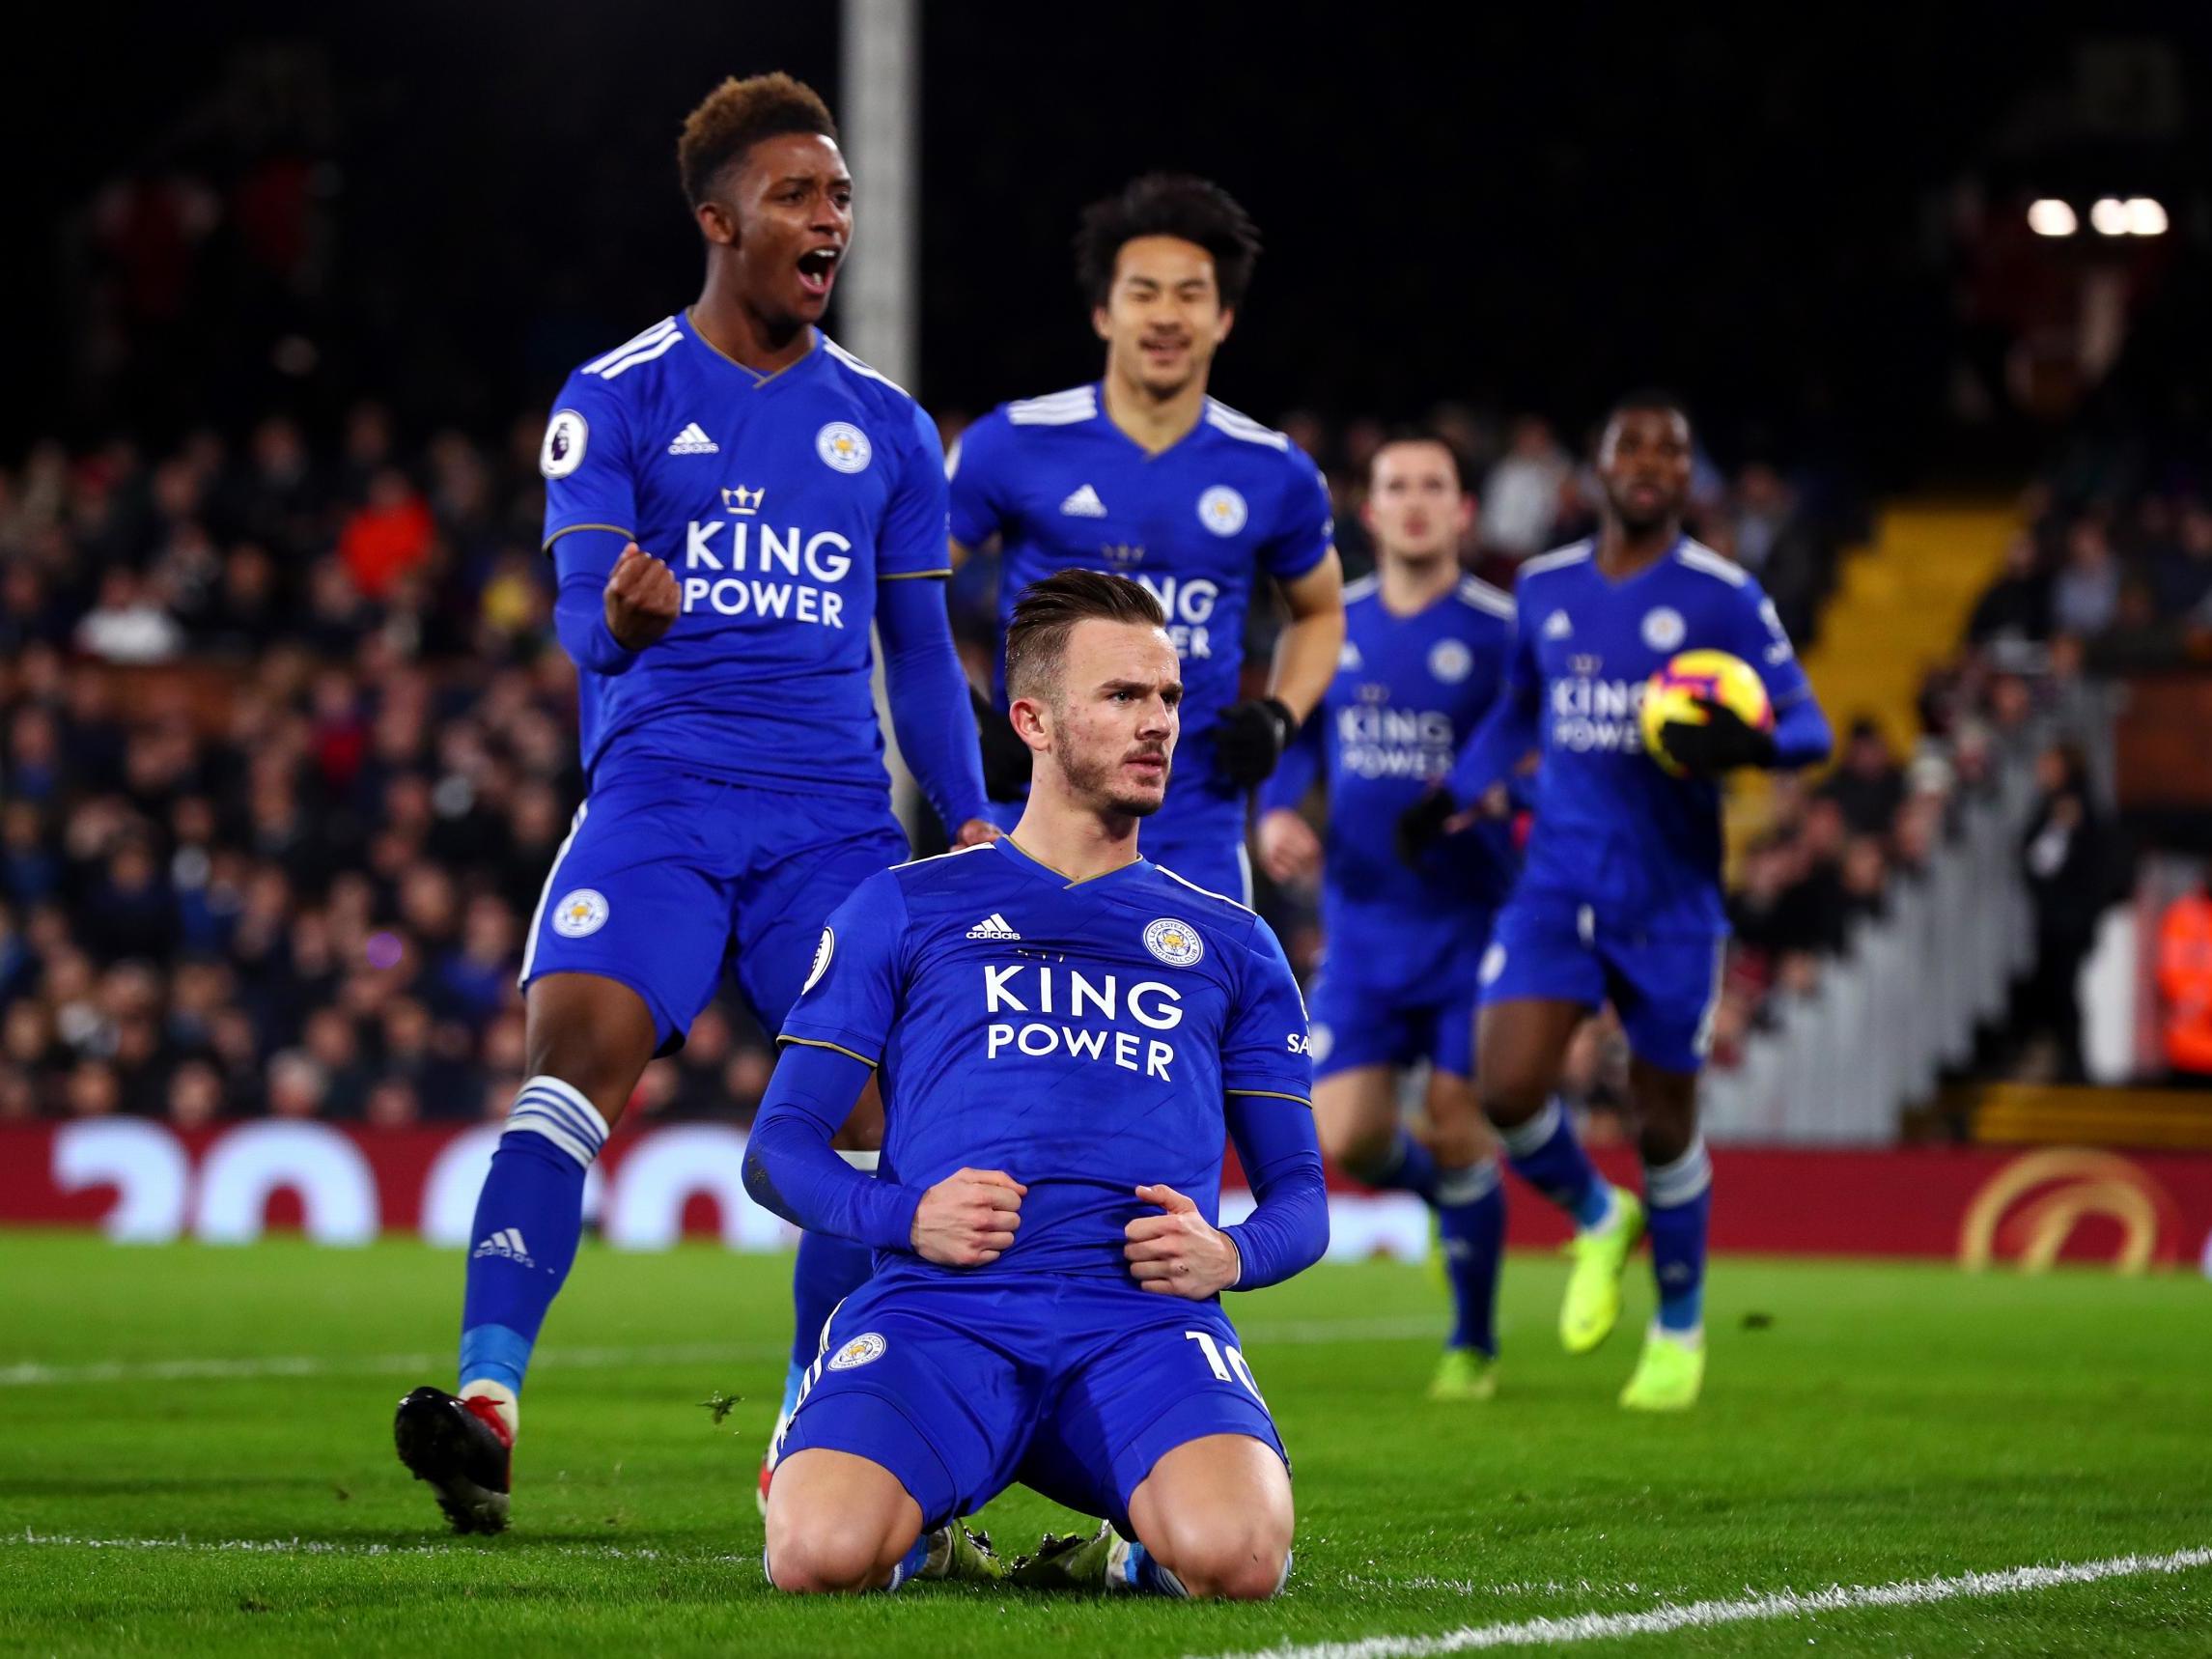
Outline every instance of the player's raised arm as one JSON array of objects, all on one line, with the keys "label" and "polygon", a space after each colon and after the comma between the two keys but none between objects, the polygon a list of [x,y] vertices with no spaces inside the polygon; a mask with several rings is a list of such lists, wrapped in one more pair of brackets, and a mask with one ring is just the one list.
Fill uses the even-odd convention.
[{"label": "player's raised arm", "polygon": [[966,682],[951,633],[942,581],[951,572],[946,561],[947,487],[939,440],[930,417],[916,405],[910,443],[902,451],[903,469],[888,509],[879,549],[878,611],[891,717],[902,754],[956,846],[991,838],[975,726]]},{"label": "player's raised arm", "polygon": [[1302,487],[1288,509],[1293,523],[1262,551],[1262,558],[1280,584],[1292,617],[1277,645],[1271,695],[1235,704],[1223,711],[1215,737],[1217,767],[1229,781],[1243,788],[1256,785],[1270,775],[1302,723],[1320,702],[1336,673],[1345,636],[1342,568],[1330,537],[1330,505],[1325,485],[1315,471],[1311,490]]},{"label": "player's raised arm", "polygon": [[951,633],[941,580],[903,580],[882,582],[878,610],[890,711],[901,751],[955,846],[994,837],[995,831],[985,819],[985,787],[970,690]]},{"label": "player's raised arm", "polygon": [[1319,703],[1337,671],[1345,635],[1342,567],[1332,544],[1316,566],[1281,585],[1292,617],[1279,642],[1273,679],[1274,693],[1300,722],[1305,719]]},{"label": "player's raised arm", "polygon": [[1276,770],[1262,786],[1258,795],[1257,841],[1261,863],[1273,881],[1310,881],[1320,869],[1324,850],[1318,836],[1297,808],[1327,768],[1323,715],[1318,711],[1303,721],[1286,748]]},{"label": "player's raised arm", "polygon": [[572,377],[547,426],[539,463],[547,487],[543,545],[554,560],[558,584],[554,611],[555,633],[576,665],[606,676],[626,673],[643,648],[662,636],[677,617],[679,594],[674,575],[661,561],[641,550],[636,542],[635,485],[629,442],[628,409],[599,382],[579,375]]},{"label": "player's raised arm", "polygon": [[[948,562],[956,572],[976,552],[1002,537],[1010,505],[1001,487],[1004,411],[995,410],[966,428],[947,455],[945,469],[948,488]],[[1018,801],[1025,796],[1032,774],[1032,755],[987,690],[970,687],[970,703],[980,742],[983,778],[988,799],[998,801]]]}]

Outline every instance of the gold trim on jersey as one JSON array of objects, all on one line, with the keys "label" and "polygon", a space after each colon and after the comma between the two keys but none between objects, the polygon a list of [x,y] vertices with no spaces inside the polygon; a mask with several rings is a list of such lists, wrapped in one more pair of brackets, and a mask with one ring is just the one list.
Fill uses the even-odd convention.
[{"label": "gold trim on jersey", "polygon": [[881,1062],[836,1043],[780,1033],[776,1039],[777,1043],[816,1047],[843,1054],[857,1060],[873,1069],[877,1069]]},{"label": "gold trim on jersey", "polygon": [[1223,1094],[1283,1099],[1312,1110],[1311,1102],[1308,1098],[1278,1091],[1244,1088],[1224,1088]]},{"label": "gold trim on jersey", "polygon": [[635,539],[635,532],[630,528],[601,523],[580,523],[563,527],[543,542],[541,551],[549,551],[555,542],[565,535],[585,530],[602,530]]},{"label": "gold trim on jersey", "polygon": [[1036,857],[1023,847],[1009,833],[1001,837],[1025,858],[1055,875],[1062,877],[1070,887],[1105,878],[1142,861],[1141,856],[1122,865],[1085,877],[1078,878]]},{"label": "gold trim on jersey", "polygon": [[812,356],[821,339],[820,330],[809,327],[807,351],[784,368],[765,374],[739,361],[715,346],[697,325],[692,316],[692,307],[686,306],[683,314],[686,323],[692,328],[692,337],[729,364],[753,378],[757,390],[805,362]]}]

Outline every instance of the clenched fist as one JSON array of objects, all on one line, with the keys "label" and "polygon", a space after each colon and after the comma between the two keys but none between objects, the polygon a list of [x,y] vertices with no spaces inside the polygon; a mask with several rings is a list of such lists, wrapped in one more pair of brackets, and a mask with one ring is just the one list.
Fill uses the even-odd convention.
[{"label": "clenched fist", "polygon": [[1234,1241],[1205,1221],[1193,1199],[1165,1185],[1145,1185],[1134,1190],[1137,1199],[1160,1208],[1163,1214],[1137,1217],[1126,1225],[1124,1254],[1133,1276],[1144,1290],[1180,1296],[1191,1300],[1205,1300],[1234,1285],[1241,1275],[1241,1258]]},{"label": "clenched fist", "polygon": [[988,1265],[1012,1246],[1020,1223],[1019,1208],[1027,1188],[1001,1171],[964,1168],[927,1190],[917,1208],[911,1229],[912,1248],[925,1259],[943,1265],[966,1267]]},{"label": "clenched fist", "polygon": [[1258,823],[1256,835],[1261,865],[1272,881],[1281,885],[1309,883],[1320,872],[1324,856],[1323,844],[1314,830],[1297,811],[1278,807],[1264,814]]},{"label": "clenched fist", "polygon": [[664,636],[679,612],[679,588],[676,576],[666,564],[632,544],[628,545],[611,572],[604,590],[605,615],[610,632],[625,650],[639,651]]}]

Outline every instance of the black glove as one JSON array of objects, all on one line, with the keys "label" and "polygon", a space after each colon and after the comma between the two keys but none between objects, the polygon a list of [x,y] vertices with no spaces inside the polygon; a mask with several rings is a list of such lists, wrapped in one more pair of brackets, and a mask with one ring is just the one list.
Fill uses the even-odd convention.
[{"label": "black glove", "polygon": [[1446,823],[1460,811],[1447,792],[1441,788],[1433,788],[1400,815],[1395,828],[1395,847],[1400,862],[1417,869],[1424,854],[1444,836]]},{"label": "black glove", "polygon": [[1289,708],[1278,699],[1271,697],[1238,702],[1223,712],[1214,729],[1216,773],[1220,779],[1239,789],[1251,789],[1271,775],[1298,727],[1298,720]]},{"label": "black glove", "polygon": [[1739,768],[1773,766],[1777,750],[1772,735],[1749,724],[1729,707],[1707,698],[1696,698],[1694,704],[1707,716],[1703,724],[1675,720],[1661,725],[1660,737],[1667,757],[1694,775],[1711,778]]},{"label": "black glove", "polygon": [[1007,715],[994,707],[990,698],[970,686],[971,700],[979,735],[983,773],[987,798],[1000,802],[1022,800],[1031,778],[1032,753],[1012,727]]}]

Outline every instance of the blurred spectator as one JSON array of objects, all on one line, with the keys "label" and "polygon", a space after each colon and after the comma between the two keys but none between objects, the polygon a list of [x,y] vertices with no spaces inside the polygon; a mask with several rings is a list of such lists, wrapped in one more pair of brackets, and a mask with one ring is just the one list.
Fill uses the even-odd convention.
[{"label": "blurred spectator", "polygon": [[2052,625],[2058,633],[2087,638],[2103,632],[2114,619],[2119,604],[2122,573],[2104,526],[2091,518],[2077,521],[2069,535],[2065,560],[2055,581],[2052,596]]},{"label": "blurred spectator", "polygon": [[320,1114],[325,1103],[327,1079],[322,1067],[308,1054],[298,1050],[284,1050],[272,1057],[268,1066],[268,1109],[271,1115],[282,1118],[309,1118]]},{"label": "blurred spectator", "polygon": [[1980,596],[1971,615],[1967,632],[1968,642],[1976,647],[2000,649],[2045,642],[2050,635],[2052,616],[2051,581],[2041,568],[2033,536],[2024,532],[2007,544],[2002,575]]},{"label": "blurred spectator", "polygon": [[114,1114],[120,1108],[122,1096],[120,1083],[113,1068],[103,1061],[88,1058],[80,1061],[70,1071],[66,1091],[66,1111],[72,1117],[100,1117]]},{"label": "blurred spectator", "polygon": [[1516,423],[1507,454],[1497,464],[1481,486],[1480,534],[1483,548],[1517,561],[1546,549],[1558,517],[1561,491],[1573,477],[1572,460],[1559,445],[1548,421],[1530,414]]},{"label": "blurred spectator", "polygon": [[361,1114],[372,1085],[372,1076],[362,1060],[359,1037],[352,1021],[337,1007],[322,1007],[309,1014],[302,1027],[302,1048],[324,1081],[317,1110],[333,1116],[351,1117]]},{"label": "blurred spectator", "polygon": [[416,569],[429,556],[434,526],[430,510],[401,470],[387,466],[377,470],[367,483],[365,502],[349,518],[339,537],[340,556],[358,592],[372,600],[383,598],[399,578]]},{"label": "blurred spectator", "polygon": [[411,1084],[401,1079],[386,1079],[377,1083],[369,1092],[364,1116],[370,1127],[382,1129],[410,1127],[419,1120],[421,1113],[419,1098]]},{"label": "blurred spectator", "polygon": [[1839,881],[1843,910],[1848,924],[1881,920],[1888,913],[1887,886],[1890,872],[1882,839],[1870,834],[1855,835],[1847,845],[1841,864]]},{"label": "blurred spectator", "polygon": [[183,632],[177,621],[160,608],[140,576],[130,570],[119,568],[106,571],[101,576],[98,602],[77,625],[72,637],[78,649],[93,657],[119,663],[145,663],[166,661],[176,655],[183,644]]},{"label": "blurred spectator", "polygon": [[2180,512],[2175,538],[2153,547],[2149,561],[2149,583],[2158,611],[2167,616],[2181,616],[2203,611],[2206,622],[2212,622],[2212,610],[2205,609],[2212,601],[2212,508],[2192,501]]},{"label": "blurred spectator", "polygon": [[2077,987],[2080,970],[2093,945],[2098,920],[2114,896],[2114,847],[2111,830],[2094,809],[2083,757],[2077,748],[2062,744],[2046,749],[2035,762],[2039,799],[2021,844],[2021,858],[2034,910],[2035,960],[2020,1001],[2024,1033],[2052,1045],[2050,1065],[2061,1080],[2077,1082],[2085,1080],[2081,1044],[2081,1015]]},{"label": "blurred spectator", "polygon": [[2156,976],[2162,1000],[2162,1044],[2167,1066],[2177,1079],[2197,1083],[2212,1082],[2212,871],[2207,871],[2196,888],[2170,903],[2160,921]]},{"label": "blurred spectator", "polygon": [[1845,828],[1861,835],[1888,834],[1904,797],[1904,778],[1879,722],[1862,716],[1852,723],[1841,765],[1822,792],[1840,808]]},{"label": "blurred spectator", "polygon": [[1729,914],[1736,941],[1744,947],[1758,952],[1771,962],[1790,953],[1814,949],[1819,942],[1823,925],[1816,897],[1805,880],[1811,870],[1811,859],[1801,840],[1785,836],[1769,838],[1754,846],[1746,857],[1740,887],[1731,897]]},{"label": "blurred spectator", "polygon": [[170,1078],[167,1091],[166,1115],[172,1126],[182,1130],[200,1129],[225,1115],[225,1091],[220,1074],[213,1065],[204,1060],[190,1060],[178,1067]]}]

